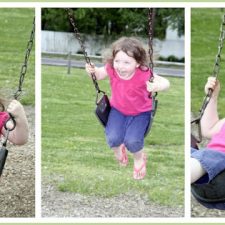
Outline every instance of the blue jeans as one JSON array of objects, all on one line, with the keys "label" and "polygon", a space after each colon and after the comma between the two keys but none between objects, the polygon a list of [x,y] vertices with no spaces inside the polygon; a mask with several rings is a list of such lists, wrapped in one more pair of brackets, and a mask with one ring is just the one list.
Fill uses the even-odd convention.
[{"label": "blue jeans", "polygon": [[133,116],[127,116],[123,114],[114,108],[111,108],[111,109],[105,131],[107,142],[110,148],[119,146],[123,143],[124,143],[126,147],[130,152],[134,153],[140,151],[144,146],[144,137],[145,133],[150,121],[151,113],[150,111],[141,113],[139,115]]},{"label": "blue jeans", "polygon": [[199,150],[197,150],[193,148],[191,148],[191,157],[197,159],[201,164],[204,169],[207,173],[207,174],[198,180],[197,183],[206,183],[210,181],[217,175],[225,169],[225,153],[219,151],[207,149],[207,148]]}]

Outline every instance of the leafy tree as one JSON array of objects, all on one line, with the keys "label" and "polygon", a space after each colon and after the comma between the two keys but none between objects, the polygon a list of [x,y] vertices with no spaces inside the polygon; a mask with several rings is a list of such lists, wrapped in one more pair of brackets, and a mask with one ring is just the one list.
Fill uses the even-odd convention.
[{"label": "leafy tree", "polygon": [[[146,36],[148,28],[148,21],[147,17],[148,13],[148,8],[80,8],[78,9],[73,9],[74,11],[76,22],[78,28],[81,33],[86,33],[96,35],[103,35],[107,37],[114,36],[120,36],[124,35],[131,36]],[[154,24],[154,37],[162,39],[165,37],[166,29],[169,25],[174,29],[178,29],[179,36],[180,35],[184,34],[184,9],[180,8],[160,8],[156,10]],[[45,30],[60,31],[64,31],[71,32],[72,29],[69,23],[65,9],[48,8],[44,8],[42,11],[42,29]]]}]

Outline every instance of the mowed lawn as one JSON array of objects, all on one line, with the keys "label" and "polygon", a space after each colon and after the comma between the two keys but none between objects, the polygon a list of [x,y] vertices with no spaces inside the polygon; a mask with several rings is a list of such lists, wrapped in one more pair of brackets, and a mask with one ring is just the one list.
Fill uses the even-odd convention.
[{"label": "mowed lawn", "polygon": [[[192,112],[197,113],[202,105],[203,98],[205,95],[204,91],[204,87],[208,77],[212,75],[214,65],[217,53],[218,53],[218,48],[220,32],[221,25],[225,11],[224,9],[218,8],[192,8],[191,13],[191,108]],[[225,117],[225,53],[225,49],[222,49],[221,60],[220,65],[219,78],[221,85],[221,91],[219,101],[219,105],[218,109],[221,117]],[[222,28],[225,29],[225,27]]]},{"label": "mowed lawn", "polygon": [[[114,158],[113,153],[106,144],[103,127],[99,123],[94,114],[95,102],[95,90],[91,81],[84,70],[80,69],[73,69],[69,76],[65,67],[47,66],[42,66],[42,176],[50,182],[55,184],[59,190],[91,195],[107,197],[114,196],[122,193],[131,192],[144,194],[148,196],[151,201],[159,204],[179,207],[183,207],[184,203],[184,78],[168,78],[171,83],[171,88],[169,92],[158,93],[159,106],[151,132],[147,137],[145,141],[145,149],[148,155],[147,174],[146,178],[140,182],[132,179],[133,163],[132,155],[129,154],[129,166],[125,168],[120,168]],[[99,81],[100,88],[108,92],[109,88],[108,80]]]},{"label": "mowed lawn", "polygon": [[[22,65],[23,65],[28,42],[33,25],[33,21],[35,13],[34,8],[0,8],[0,61],[0,92],[6,99],[11,99],[18,87],[20,74]],[[35,82],[35,43],[33,46],[28,63],[27,72],[24,78],[23,92],[20,99],[23,104],[30,105],[34,105],[35,95],[34,91],[35,87],[34,80]]]}]

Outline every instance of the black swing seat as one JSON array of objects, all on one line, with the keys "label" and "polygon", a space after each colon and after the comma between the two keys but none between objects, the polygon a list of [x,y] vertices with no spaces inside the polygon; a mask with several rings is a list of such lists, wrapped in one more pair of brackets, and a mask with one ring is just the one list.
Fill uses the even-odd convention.
[{"label": "black swing seat", "polygon": [[[209,175],[205,175],[196,182],[191,185],[191,191],[196,200],[205,207],[210,209],[214,209],[225,210],[225,170],[219,174],[211,181],[207,184],[208,176]],[[191,147],[197,149],[198,149],[198,145],[199,141],[191,134]]]},{"label": "black swing seat", "polygon": [[192,194],[198,202],[207,208],[212,209],[214,209],[225,210],[225,170],[219,174],[211,181],[209,183],[205,183],[204,181],[207,177],[207,175],[206,175],[199,180],[199,183],[197,182],[191,185],[191,190]]},{"label": "black swing seat", "polygon": [[111,108],[109,100],[107,95],[103,92],[103,94],[101,98],[99,100],[98,94],[100,93],[97,93],[96,102],[96,107],[95,112],[96,116],[101,124],[102,124],[104,128],[105,127],[107,123],[109,115]]}]

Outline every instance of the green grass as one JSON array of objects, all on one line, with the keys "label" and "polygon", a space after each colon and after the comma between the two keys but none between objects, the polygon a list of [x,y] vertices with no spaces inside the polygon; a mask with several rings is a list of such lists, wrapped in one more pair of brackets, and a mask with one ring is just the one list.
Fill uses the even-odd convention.
[{"label": "green grass", "polygon": [[[129,191],[147,194],[150,200],[163,205],[183,206],[184,196],[184,80],[179,78],[169,78],[171,85],[171,91],[158,94],[159,105],[157,114],[151,132],[146,139],[145,148],[148,155],[148,173],[146,178],[142,181],[135,181],[132,177],[133,160],[129,153],[129,164],[127,168],[120,168],[114,159],[112,151],[108,147],[105,140],[103,129],[95,117],[93,112],[95,107],[95,91],[91,81],[84,70],[78,69],[73,69],[71,75],[66,75],[67,69],[62,67],[42,66],[42,176],[51,178],[49,182],[55,182],[60,191],[67,191],[90,195],[108,197]],[[101,89],[105,90],[109,90],[108,80],[99,81]]]},{"label": "green grass", "polygon": [[[11,97],[17,89],[18,86],[21,67],[24,61],[27,45],[29,39],[33,24],[34,12],[34,8],[0,8],[0,31],[1,29],[0,39],[0,93],[7,98],[11,98]],[[33,47],[28,64],[28,69],[24,81],[23,93],[21,97],[21,102],[24,104],[30,104],[34,105],[34,95],[35,65],[34,67],[35,44],[33,44]]]},{"label": "green grass", "polygon": [[[192,112],[198,112],[202,104],[203,98],[205,95],[204,91],[204,87],[208,77],[212,75],[215,60],[218,49],[221,21],[222,23],[222,17],[225,12],[223,9],[217,8],[195,8],[191,10],[191,100],[192,98],[191,105]],[[224,118],[225,114],[225,72],[225,51],[223,48],[221,58],[222,59],[221,64],[219,79],[221,83],[221,92],[219,100],[219,111]]]}]

